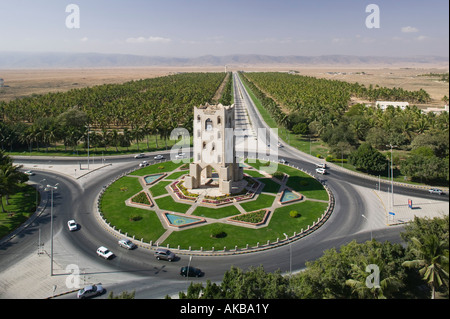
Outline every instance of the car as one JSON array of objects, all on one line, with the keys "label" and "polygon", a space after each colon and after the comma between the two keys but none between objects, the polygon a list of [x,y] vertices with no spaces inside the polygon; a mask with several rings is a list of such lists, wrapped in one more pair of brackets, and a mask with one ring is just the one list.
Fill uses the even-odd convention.
[{"label": "car", "polygon": [[180,275],[186,277],[199,277],[203,275],[203,273],[200,269],[193,267],[189,266],[185,266],[180,269]]},{"label": "car", "polygon": [[429,189],[429,193],[432,194],[436,194],[443,195],[444,193],[441,189],[435,188],[431,188],[433,189]]},{"label": "car", "polygon": [[110,250],[103,246],[102,246],[97,249],[97,255],[105,259],[111,259],[114,255]]},{"label": "car", "polygon": [[69,220],[67,223],[68,227],[70,231],[74,231],[78,229],[78,225],[75,220]]},{"label": "car", "polygon": [[326,163],[322,163],[320,164],[316,164],[317,169],[318,168],[321,168],[326,169],[327,167]]},{"label": "car", "polygon": [[29,176],[34,176],[35,174],[33,171],[29,170],[28,170],[23,173]]},{"label": "car", "polygon": [[280,142],[277,144],[278,148],[282,148],[283,146]]},{"label": "car", "polygon": [[146,161],[144,161],[140,163],[139,166],[140,167],[145,167],[149,165],[150,164]]},{"label": "car", "polygon": [[163,259],[164,260],[173,261],[176,257],[176,255],[168,249],[160,248],[156,250],[154,256],[159,260]]},{"label": "car", "polygon": [[176,155],[175,158],[177,159],[181,159],[185,158],[186,154],[184,153],[180,153]]},{"label": "car", "polygon": [[164,159],[164,156],[160,155],[158,155],[153,158],[156,160],[160,160]]},{"label": "car", "polygon": [[316,173],[320,174],[324,174],[323,175],[327,173],[326,170],[327,169],[321,168],[317,168],[316,171]]},{"label": "car", "polygon": [[131,250],[136,248],[137,246],[130,240],[125,238],[118,241],[119,246],[120,246],[127,249]]},{"label": "car", "polygon": [[141,153],[134,156],[135,159],[145,158],[146,157],[144,153]]},{"label": "car", "polygon": [[98,285],[90,285],[86,286],[82,289],[77,292],[77,297],[78,299],[82,299],[97,296],[103,294],[104,290],[104,289],[101,284],[96,284]]},{"label": "car", "polygon": [[289,162],[284,159],[280,159],[279,161],[281,164],[285,164]]}]

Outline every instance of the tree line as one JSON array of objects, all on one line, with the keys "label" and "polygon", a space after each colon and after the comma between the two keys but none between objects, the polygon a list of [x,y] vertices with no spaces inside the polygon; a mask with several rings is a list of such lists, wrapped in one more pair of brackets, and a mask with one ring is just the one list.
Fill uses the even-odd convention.
[{"label": "tree line", "polygon": [[297,135],[318,137],[329,146],[329,158],[345,158],[359,170],[378,175],[385,175],[389,160],[379,152],[390,150],[390,144],[408,154],[403,158],[395,157],[396,173],[400,172],[414,181],[434,183],[449,183],[448,159],[449,153],[449,117],[447,111],[440,114],[422,112],[416,105],[409,106],[404,110],[391,106],[384,110],[360,104],[350,105],[352,97],[366,98],[372,101],[379,99],[395,101],[400,100],[418,103],[429,101],[429,95],[424,90],[408,91],[398,88],[366,87],[357,83],[353,84],[341,81],[321,79],[281,73],[240,73],[243,79],[277,123]]},{"label": "tree line", "polygon": [[[337,249],[333,248],[325,251],[322,257],[314,261],[307,262],[304,271],[291,275],[282,275],[280,271],[266,272],[262,266],[250,268],[246,271],[234,266],[225,273],[220,283],[207,282],[205,286],[201,283],[191,283],[187,291],[179,293],[180,298],[199,299],[386,299],[416,299],[435,298],[438,293],[441,298],[448,298],[449,268],[448,260],[449,252],[449,220],[447,216],[443,218],[417,218],[405,227],[405,231],[401,233],[401,237],[406,243],[406,247],[388,242],[381,243],[375,240],[359,243],[353,241]],[[367,279],[371,272],[366,270],[369,265],[376,265],[379,272],[378,283],[371,279],[367,285]]]},{"label": "tree line", "polygon": [[122,84],[109,84],[73,90],[61,93],[51,93],[17,99],[9,102],[0,102],[0,147],[5,151],[28,150],[54,147],[58,144],[63,144],[65,149],[70,148],[74,149],[84,141],[85,148],[89,134],[90,147],[128,147],[131,143],[141,141],[150,135],[159,136],[166,141],[173,128],[183,127],[192,132],[193,106],[210,102],[225,78],[225,73],[186,73],[129,82]]}]

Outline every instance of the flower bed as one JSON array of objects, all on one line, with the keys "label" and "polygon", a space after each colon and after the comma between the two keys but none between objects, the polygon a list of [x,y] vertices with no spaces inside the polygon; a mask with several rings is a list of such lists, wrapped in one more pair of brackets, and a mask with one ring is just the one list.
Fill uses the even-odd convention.
[{"label": "flower bed", "polygon": [[184,181],[176,181],[171,184],[170,183],[170,187],[179,200],[197,201],[198,194],[191,193],[184,187],[183,182]]},{"label": "flower bed", "polygon": [[247,213],[235,216],[228,219],[230,221],[231,221],[242,223],[249,224],[256,226],[263,224],[264,224],[267,219],[268,215],[270,211],[265,209],[264,209],[256,211]]},{"label": "flower bed", "polygon": [[151,199],[149,195],[144,191],[143,191],[131,198],[130,202],[134,204],[142,205],[146,206],[150,206],[150,207],[154,206],[154,204]]}]

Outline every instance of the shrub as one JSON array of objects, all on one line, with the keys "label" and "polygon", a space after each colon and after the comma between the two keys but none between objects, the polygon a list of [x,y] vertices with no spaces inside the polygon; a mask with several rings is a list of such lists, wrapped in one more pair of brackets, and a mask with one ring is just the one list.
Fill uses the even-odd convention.
[{"label": "shrub", "polygon": [[209,235],[213,238],[223,238],[227,236],[226,232],[223,231],[223,229],[222,225],[218,224],[213,224],[211,228],[211,235]]},{"label": "shrub", "polygon": [[299,217],[300,213],[299,215],[298,211],[293,210],[289,212],[290,216],[290,217],[295,218]]},{"label": "shrub", "polygon": [[141,216],[137,214],[131,214],[129,218],[130,221],[138,221],[142,219],[142,216]]}]

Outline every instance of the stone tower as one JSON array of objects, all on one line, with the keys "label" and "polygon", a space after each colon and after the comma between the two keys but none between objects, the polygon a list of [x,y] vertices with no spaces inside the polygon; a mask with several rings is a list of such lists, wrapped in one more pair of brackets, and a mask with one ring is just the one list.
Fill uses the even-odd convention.
[{"label": "stone tower", "polygon": [[234,106],[212,105],[207,104],[194,108],[194,115],[193,132],[194,138],[193,163],[190,164],[190,174],[185,179],[185,186],[189,189],[194,189],[199,188],[202,184],[202,179],[207,180],[212,177],[213,168],[218,175],[219,191],[224,194],[231,194],[233,191],[233,183],[243,180],[243,170],[236,161],[235,140],[234,132],[235,126],[235,110]]}]

